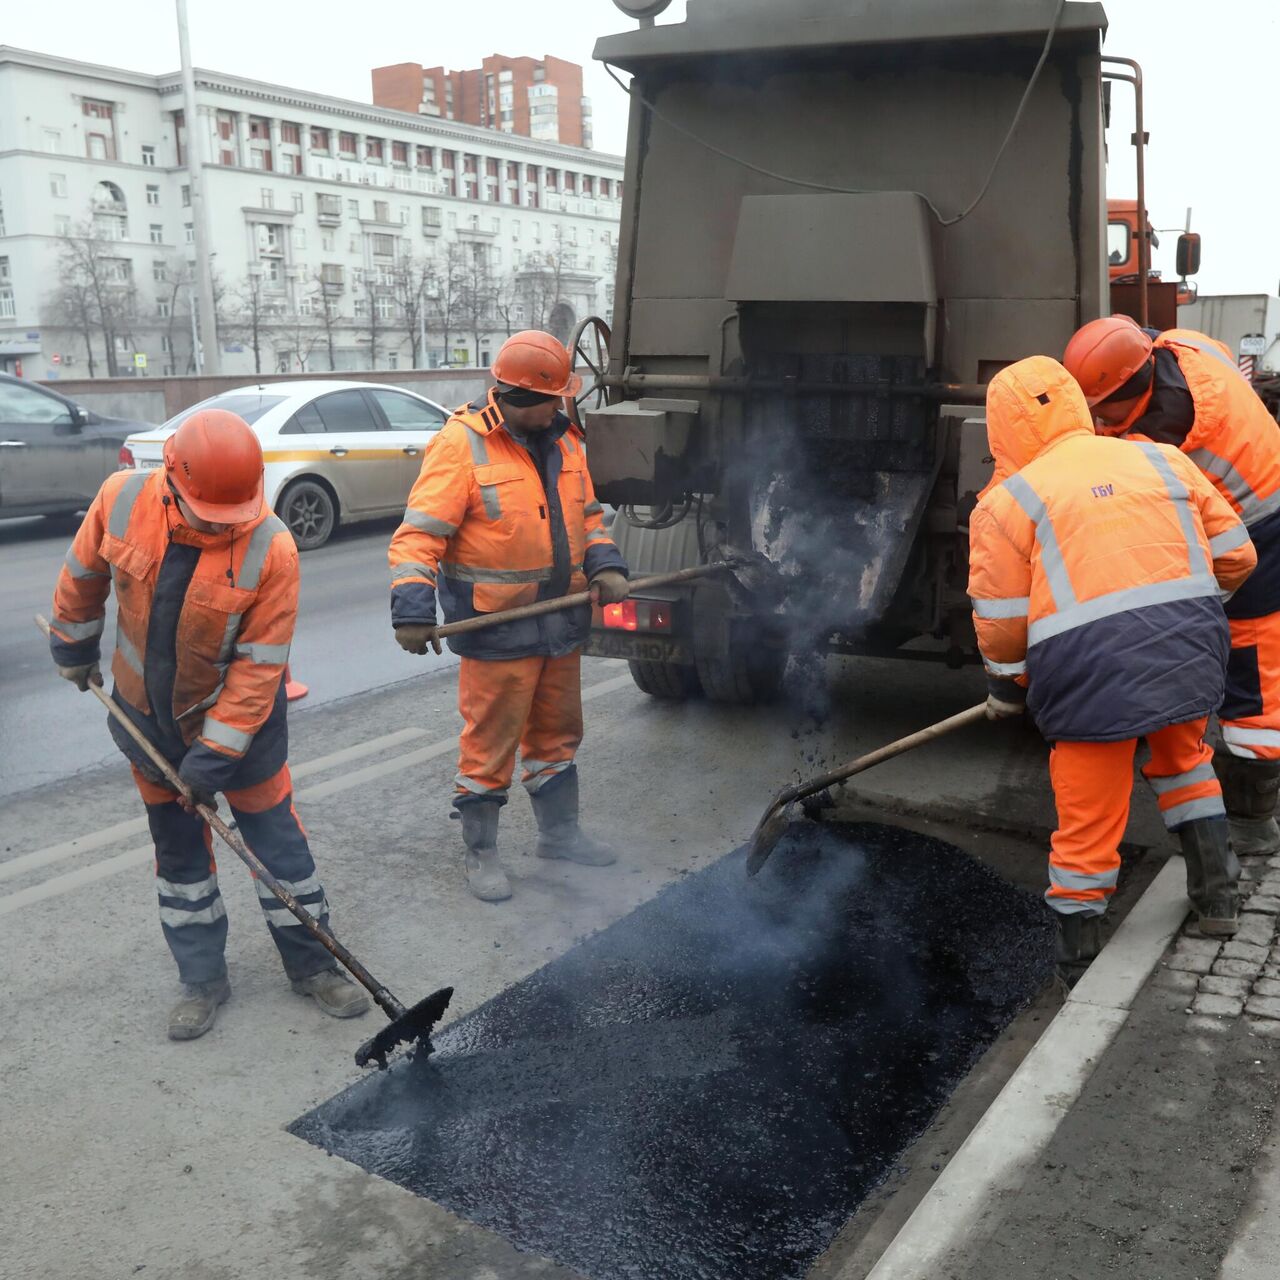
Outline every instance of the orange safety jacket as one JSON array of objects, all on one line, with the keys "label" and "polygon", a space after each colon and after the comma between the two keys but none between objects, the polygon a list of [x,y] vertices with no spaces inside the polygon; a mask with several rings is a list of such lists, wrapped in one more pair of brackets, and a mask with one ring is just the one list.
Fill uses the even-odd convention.
[{"label": "orange safety jacket", "polygon": [[1222,701],[1230,634],[1218,595],[1238,589],[1256,564],[1254,549],[1241,519],[1187,459],[1169,446],[1096,437],[1079,384],[1052,358],[1032,356],[998,373],[987,390],[988,437],[1000,480],[983,493],[970,521],[970,593],[980,651],[997,697],[1019,697],[1014,685],[1023,687],[1038,725],[1049,740],[1102,741],[1126,739],[1212,713]]},{"label": "orange safety jacket", "polygon": [[[590,578],[607,568],[626,572],[625,562],[605,529],[587,465],[586,443],[582,432],[561,413],[548,430],[517,437],[506,427],[492,391],[484,398],[457,410],[428,446],[404,516],[390,544],[393,625],[435,624],[437,592],[448,623],[584,590]],[[464,656],[493,659],[563,655],[583,646],[590,626],[590,608],[586,607],[493,627],[449,640],[450,648]]]},{"label": "orange safety jacket", "polygon": [[[254,785],[280,768],[287,754],[282,679],[296,619],[299,583],[298,551],[285,525],[267,508],[254,520],[219,534],[200,533],[184,524],[162,470],[117,472],[103,483],[69,549],[54,593],[51,643],[55,662],[66,667],[98,661],[107,595],[114,584],[118,615],[112,671],[115,699],[170,759],[181,760],[184,780],[210,790]],[[140,752],[126,734],[112,727],[118,742],[136,760]]]}]

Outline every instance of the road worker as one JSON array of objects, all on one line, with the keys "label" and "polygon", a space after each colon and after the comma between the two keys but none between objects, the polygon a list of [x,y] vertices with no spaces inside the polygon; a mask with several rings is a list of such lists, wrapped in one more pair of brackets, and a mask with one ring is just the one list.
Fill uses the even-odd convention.
[{"label": "road worker", "polygon": [[1280,854],[1280,829],[1274,816],[1280,783],[1280,429],[1223,345],[1196,331],[1176,329],[1157,334],[1143,330],[1126,317],[1109,317],[1088,323],[1072,338],[1063,363],[1081,384],[1100,433],[1176,446],[1194,462],[1241,517],[1257,550],[1258,569],[1225,605],[1232,638],[1225,699],[1220,711],[1221,739],[1213,760],[1223,789],[1233,846],[1237,856]]},{"label": "road worker", "polygon": [[[263,459],[258,439],[241,418],[223,410],[199,410],[188,417],[165,443],[161,468],[115,473],[101,486],[66,556],[54,594],[51,645],[59,674],[83,691],[102,682],[99,664],[106,600],[114,582],[118,616],[112,671],[114,701],[178,771],[199,802],[216,805],[215,792],[224,792],[239,829],[263,863],[321,923],[327,923],[328,906],[291,794],[283,675],[298,609],[298,554],[287,528],[263,505]],[[225,960],[227,921],[213,857],[210,829],[113,719],[110,732],[131,763],[154,841],[161,924],[185,991],[169,1015],[168,1036],[176,1040],[195,1039],[209,1030],[230,993]],[[259,902],[295,993],[312,997],[325,1013],[344,1018],[365,1012],[369,999],[337,969],[332,957],[261,884]]]},{"label": "road worker", "polygon": [[1204,738],[1208,717],[1222,700],[1230,637],[1218,590],[1237,590],[1255,566],[1255,554],[1243,522],[1186,457],[1166,445],[1126,443],[1097,436],[1081,388],[1056,360],[1038,355],[1015,363],[993,378],[987,395],[988,437],[997,472],[970,519],[970,593],[978,641],[989,678],[988,712],[994,719],[1021,714],[1024,701],[1051,747],[1050,770],[1059,818],[1049,857],[1048,905],[1059,915],[1059,958],[1067,964],[1091,959],[1100,946],[1100,922],[1118,878],[1120,841],[1126,828],[1137,739],[1146,737],[1152,758],[1142,767],[1169,830],[1178,834],[1186,858],[1188,892],[1204,934],[1230,937],[1237,925],[1239,866],[1229,844],[1222,794]]},{"label": "road worker", "polygon": [[[590,477],[583,433],[561,410],[561,398],[576,395],[582,385],[563,346],[548,333],[530,330],[514,334],[499,350],[491,370],[495,383],[483,396],[456,411],[427,449],[403,519],[390,544],[392,622],[399,645],[413,653],[437,652],[437,595],[448,623],[585,590],[600,604],[620,603],[628,594],[627,566],[605,529]],[[591,620],[587,605],[532,619],[507,622],[448,640],[460,658],[459,705],[464,721],[453,803],[461,822],[468,887],[482,901],[508,899],[512,890],[497,853],[498,818],[512,779],[517,746],[538,827],[537,856],[599,867],[616,861],[613,852],[581,831],[575,756],[582,737],[580,660]]]}]

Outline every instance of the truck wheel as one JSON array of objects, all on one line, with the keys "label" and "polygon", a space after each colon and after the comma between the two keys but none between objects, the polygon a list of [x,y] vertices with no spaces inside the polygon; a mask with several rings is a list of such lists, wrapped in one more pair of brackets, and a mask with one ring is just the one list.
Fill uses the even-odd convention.
[{"label": "truck wheel", "polygon": [[629,660],[628,665],[634,682],[640,690],[651,697],[667,700],[685,700],[697,696],[700,690],[697,674],[693,666],[659,661]]},{"label": "truck wheel", "polygon": [[739,705],[750,705],[770,702],[776,698],[780,690],[786,654],[781,650],[763,646],[731,646],[727,653],[717,656],[701,655],[697,661],[697,676],[706,695],[711,701]]},{"label": "truck wheel", "polygon": [[337,510],[335,501],[325,485],[310,479],[300,479],[289,485],[279,500],[277,511],[281,519],[289,529],[300,552],[314,550],[325,544],[331,535],[336,524]]}]

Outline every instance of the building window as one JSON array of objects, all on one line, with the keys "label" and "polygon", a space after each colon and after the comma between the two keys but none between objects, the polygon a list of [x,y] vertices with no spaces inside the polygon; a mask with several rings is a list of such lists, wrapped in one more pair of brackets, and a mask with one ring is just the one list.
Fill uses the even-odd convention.
[{"label": "building window", "polygon": [[368,137],[366,140],[366,159],[378,163],[382,163],[384,158],[384,144],[381,138]]},{"label": "building window", "polygon": [[190,207],[191,203],[191,187],[185,184],[181,186],[181,201],[182,207]]},{"label": "building window", "polygon": [[292,192],[291,197],[292,207],[294,212],[302,212],[304,209],[304,198],[302,193],[298,192]]},{"label": "building window", "polygon": [[395,302],[392,296],[384,294],[375,295],[375,307],[378,318],[384,320],[393,319],[395,314]]},{"label": "building window", "polygon": [[132,264],[129,259],[115,258],[102,258],[105,272],[105,278],[108,283],[126,285],[130,283],[132,278]]},{"label": "building window", "polygon": [[359,204],[357,199],[348,199],[348,212],[350,217],[354,219],[359,219]]},{"label": "building window", "polygon": [[457,171],[456,151],[442,149],[440,153],[440,165],[443,170],[450,171]]},{"label": "building window", "polygon": [[43,151],[54,154],[60,154],[62,149],[61,130],[45,128],[43,132]]},{"label": "building window", "polygon": [[303,173],[303,161],[301,153],[283,153],[284,167],[284,172],[298,176]]},{"label": "building window", "polygon": [[490,221],[490,230],[496,234],[500,232],[501,228],[501,220],[497,217],[493,217]]},{"label": "building window", "polygon": [[305,251],[306,247],[306,230],[302,227],[295,227],[291,229],[291,237],[293,248],[299,251]]},{"label": "building window", "polygon": [[508,181],[519,181],[519,162],[507,162],[506,169],[506,177]]},{"label": "building window", "polygon": [[339,154],[344,157],[354,158],[356,154],[357,138],[355,132],[339,132]]},{"label": "building window", "polygon": [[559,171],[554,169],[548,168],[546,172],[546,189],[550,192],[555,192],[558,190],[559,176]]},{"label": "building window", "polygon": [[217,127],[218,137],[223,141],[230,141],[233,136],[233,121],[231,115],[226,112],[219,112],[217,116]]},{"label": "building window", "polygon": [[160,318],[169,318],[172,313],[172,307],[170,299],[162,299],[157,302],[157,316]]},{"label": "building window", "polygon": [[268,119],[261,117],[250,117],[249,126],[249,135],[252,140],[270,140],[270,128]]},{"label": "building window", "polygon": [[107,136],[99,133],[88,133],[86,137],[86,151],[88,158],[98,160],[106,160],[110,158]]},{"label": "building window", "polygon": [[499,175],[499,161],[495,158],[486,158],[485,163],[485,173],[487,177],[496,179]]},{"label": "building window", "polygon": [[332,231],[324,231],[322,234],[321,249],[327,252],[331,252],[335,249],[336,237]]},{"label": "building window", "polygon": [[330,147],[330,130],[313,126],[310,131],[310,146],[313,151],[328,154]]},{"label": "building window", "polygon": [[478,174],[478,157],[470,154],[464,154],[463,161],[463,170],[465,174]]},{"label": "building window", "polygon": [[152,271],[152,278],[155,283],[163,283],[167,281],[167,266],[164,260],[153,260]]},{"label": "building window", "polygon": [[441,225],[441,212],[439,208],[434,206],[422,206],[421,212],[422,216],[422,223],[425,228],[433,228],[438,229]]},{"label": "building window", "polygon": [[250,168],[257,170],[262,171],[271,169],[269,150],[259,149],[253,149],[250,153]]},{"label": "building window", "polygon": [[592,176],[588,175],[583,175],[582,180],[582,194],[586,197],[594,197],[594,180]]},{"label": "building window", "polygon": [[264,188],[260,190],[260,207],[267,209],[274,209],[274,195],[272,189]]},{"label": "building window", "polygon": [[407,167],[408,163],[408,144],[405,142],[393,141],[391,147],[391,158],[393,164]]},{"label": "building window", "polygon": [[281,252],[282,245],[281,224],[259,224],[258,231],[258,240],[261,251],[268,254],[277,254]]},{"label": "building window", "polygon": [[164,243],[163,230],[163,226],[159,224],[150,224],[149,231],[149,235],[150,243],[158,245]]},{"label": "building window", "polygon": [[194,244],[194,233],[193,224],[189,222],[184,224],[185,243],[189,245]]},{"label": "building window", "polygon": [[146,185],[146,203],[150,206],[159,206],[160,202],[160,187],[157,185]]},{"label": "building window", "polygon": [[569,171],[564,171],[564,190],[565,194],[576,194],[576,174]]},{"label": "building window", "polygon": [[167,355],[172,354],[172,342],[168,335],[162,335],[161,340],[161,347],[162,353]]},{"label": "building window", "polygon": [[219,151],[219,161],[220,165],[226,167],[235,165],[235,157],[233,151],[224,149]]},{"label": "building window", "polygon": [[466,179],[464,194],[468,199],[479,199],[479,190],[477,181],[473,179]]},{"label": "building window", "polygon": [[609,179],[602,177],[599,182],[600,194],[601,198],[610,198],[611,190],[611,183]]},{"label": "building window", "polygon": [[513,242],[518,242],[520,239],[520,224],[518,221],[513,224],[512,231],[512,238]]},{"label": "building window", "polygon": [[341,264],[325,263],[321,265],[321,281],[329,289],[342,289],[344,281],[344,268]]},{"label": "building window", "polygon": [[374,234],[371,238],[373,255],[389,257],[394,255],[395,245],[395,237],[387,234]]},{"label": "building window", "polygon": [[385,223],[390,221],[388,202],[375,200],[373,205],[374,211],[374,220],[378,222]]},{"label": "building window", "polygon": [[300,126],[296,123],[282,122],[281,127],[281,139],[282,143],[294,145],[300,145],[301,139]]},{"label": "building window", "polygon": [[71,224],[69,215],[55,215],[54,220],[54,234],[58,236],[66,236],[70,234],[70,230]]},{"label": "building window", "polygon": [[52,197],[59,198],[67,198],[67,187],[66,176],[63,174],[50,174],[50,192]]},{"label": "building window", "polygon": [[430,171],[434,170],[433,148],[430,146],[424,146],[420,145],[416,147],[416,164],[418,168]]}]

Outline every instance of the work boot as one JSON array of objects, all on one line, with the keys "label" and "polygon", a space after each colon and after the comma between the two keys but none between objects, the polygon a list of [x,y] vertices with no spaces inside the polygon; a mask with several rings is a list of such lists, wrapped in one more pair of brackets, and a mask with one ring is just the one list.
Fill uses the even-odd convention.
[{"label": "work boot", "polygon": [[1280,853],[1280,828],[1274,816],[1280,784],[1280,761],[1258,760],[1237,756],[1220,746],[1215,750],[1214,767],[1221,785],[1228,819],[1231,846],[1237,856],[1269,856]]},{"label": "work boot", "polygon": [[461,821],[465,851],[464,860],[468,886],[473,896],[483,901],[494,902],[508,899],[511,895],[510,883],[500,862],[496,845],[500,806],[496,801],[478,800],[459,805],[457,809]]},{"label": "work boot", "polygon": [[616,862],[616,854],[610,847],[587,836],[579,827],[579,790],[576,770],[571,770],[530,795],[539,831],[536,848],[537,857],[568,860],[581,865],[606,866]]},{"label": "work boot", "polygon": [[350,1018],[362,1015],[370,1009],[370,1000],[366,993],[352,982],[342,971],[335,966],[299,980],[291,980],[292,990],[298,994],[312,997],[324,1013],[336,1018]]},{"label": "work boot", "polygon": [[1101,930],[1102,916],[1098,914],[1072,913],[1058,915],[1058,932],[1056,958],[1058,964],[1066,966],[1084,966],[1097,957],[1102,947]]},{"label": "work boot", "polygon": [[170,1010],[168,1021],[168,1038],[176,1041],[191,1040],[201,1037],[212,1028],[216,1020],[218,1008],[229,998],[231,991],[228,979],[224,977],[210,982],[184,984],[184,997]]},{"label": "work boot", "polygon": [[1240,866],[1230,843],[1227,822],[1221,818],[1200,818],[1184,824],[1178,833],[1186,863],[1187,894],[1198,914],[1198,926],[1203,935],[1216,937],[1231,937],[1237,932],[1238,924]]}]

